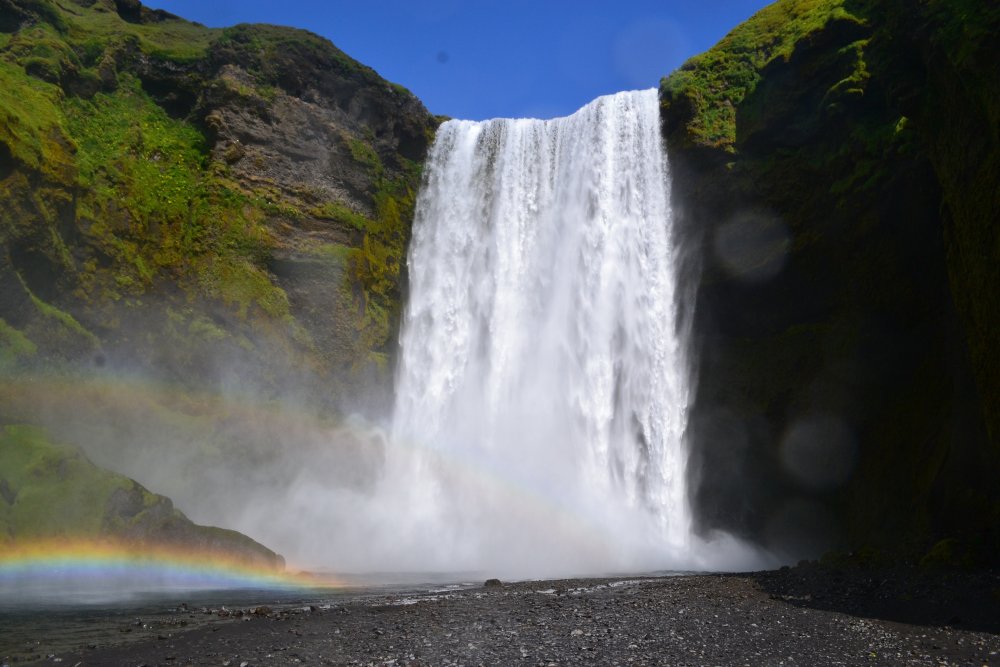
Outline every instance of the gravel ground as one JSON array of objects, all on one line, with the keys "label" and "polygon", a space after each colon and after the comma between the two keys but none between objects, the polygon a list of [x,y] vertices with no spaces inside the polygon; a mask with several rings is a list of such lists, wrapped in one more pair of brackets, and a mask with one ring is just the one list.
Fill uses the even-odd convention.
[{"label": "gravel ground", "polygon": [[[183,630],[166,623],[158,636],[122,646],[100,646],[45,658],[39,663],[81,667],[91,665],[219,665],[226,667],[291,664],[360,665],[1000,665],[1000,573],[941,575],[870,571],[847,573],[808,566],[765,573],[526,582],[440,593],[359,597],[309,606],[227,610],[226,621]],[[190,610],[177,610],[178,618]]]}]

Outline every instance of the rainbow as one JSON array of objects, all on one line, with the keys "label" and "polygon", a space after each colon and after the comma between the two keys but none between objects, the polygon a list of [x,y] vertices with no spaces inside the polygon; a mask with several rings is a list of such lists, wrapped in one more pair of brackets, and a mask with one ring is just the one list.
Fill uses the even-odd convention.
[{"label": "rainbow", "polygon": [[[106,425],[122,422],[131,425],[139,414],[150,429],[168,432],[174,429],[180,442],[195,442],[212,437],[214,425],[225,422],[257,425],[274,433],[332,433],[340,429],[358,433],[360,446],[371,446],[372,441],[359,426],[348,420],[324,419],[301,408],[293,402],[263,401],[251,394],[201,392],[135,375],[105,371],[91,375],[45,375],[0,377],[0,404],[17,421],[44,425],[55,441],[80,442],[73,432],[103,433]],[[457,452],[446,452],[431,445],[414,441],[394,442],[397,447],[426,454],[435,466],[450,472],[454,481],[506,500],[513,514],[534,517],[544,513],[548,518],[550,530],[559,534],[562,542],[578,544],[596,554],[608,554],[614,549],[614,541],[590,515],[564,503],[558,495],[531,488],[488,467],[474,458]],[[45,406],[47,414],[61,415],[58,423],[37,416],[38,406]],[[0,584],[4,581],[4,546],[0,541]],[[292,575],[292,586],[303,578]],[[302,585],[323,587],[323,582]],[[238,565],[235,571],[247,569]]]},{"label": "rainbow", "polygon": [[114,541],[75,539],[44,539],[24,543],[0,544],[0,595],[41,586],[104,586],[137,591],[174,589],[273,589],[336,588],[342,585],[336,579],[303,573],[293,573],[251,564],[224,554],[159,545],[138,544]]}]

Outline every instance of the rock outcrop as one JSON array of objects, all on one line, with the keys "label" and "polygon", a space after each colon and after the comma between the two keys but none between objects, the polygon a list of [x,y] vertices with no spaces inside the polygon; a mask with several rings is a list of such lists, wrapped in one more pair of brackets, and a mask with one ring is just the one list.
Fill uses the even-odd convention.
[{"label": "rock outcrop", "polygon": [[194,554],[223,554],[230,559],[267,570],[282,571],[285,563],[280,556],[246,536],[231,530],[196,525],[174,507],[170,499],[152,493],[134,481],[96,467],[74,446],[51,442],[41,429],[20,425],[8,425],[0,429],[0,546],[58,538],[69,543],[80,540],[109,540],[135,546],[173,547]]},{"label": "rock outcrop", "polygon": [[688,278],[699,281],[694,316],[696,396],[691,426],[694,499],[703,529],[722,527],[760,540],[790,555],[812,555],[823,549],[871,547],[893,554],[918,555],[940,539],[953,538],[981,557],[995,557],[1000,535],[1000,433],[997,423],[1000,257],[995,224],[1000,217],[998,82],[1000,11],[989,3],[781,0],[748,20],[707,53],[692,59],[661,83],[662,115],[689,256]]},{"label": "rock outcrop", "polygon": [[[37,423],[83,447],[94,459],[141,480],[172,479],[176,483],[158,486],[184,505],[196,484],[276,461],[297,435],[313,444],[323,437],[300,432],[321,421],[332,432],[344,411],[377,411],[388,401],[404,277],[405,250],[423,158],[438,123],[414,96],[309,32],[263,24],[210,29],[130,0],[0,0],[0,366],[0,385],[10,400],[0,402],[0,424]],[[193,526],[165,499],[119,477],[107,477],[108,492],[79,510],[104,520],[92,530],[124,537],[191,544],[221,541],[231,550],[259,549],[248,537]],[[154,388],[156,398],[130,413],[134,398],[112,389],[124,375]],[[257,407],[209,417],[204,406],[234,396]],[[99,475],[75,453],[62,458],[81,480]],[[233,488],[213,492],[237,508],[253,489]],[[135,453],[160,451],[159,470],[140,470]],[[355,484],[359,465],[341,465],[335,473]],[[80,415],[96,399],[102,414]],[[369,446],[358,458],[366,462],[379,454]],[[175,401],[176,395],[205,396],[205,400]],[[19,493],[8,478],[2,496]],[[95,438],[77,425],[99,425]],[[35,395],[38,382],[57,389]],[[52,522],[66,507],[52,505]],[[145,424],[157,431],[152,445]],[[34,441],[14,438],[9,447]]]},{"label": "rock outcrop", "polygon": [[273,395],[293,385],[309,387],[335,405],[345,396],[384,395],[388,384],[409,226],[422,161],[437,122],[413,95],[345,55],[326,40],[304,31],[263,25],[211,30],[134,2],[103,0],[70,3],[8,0],[0,38],[0,198],[0,273],[7,288],[0,304],[4,366],[16,370],[39,362],[106,365],[151,371],[188,384],[250,383]]}]

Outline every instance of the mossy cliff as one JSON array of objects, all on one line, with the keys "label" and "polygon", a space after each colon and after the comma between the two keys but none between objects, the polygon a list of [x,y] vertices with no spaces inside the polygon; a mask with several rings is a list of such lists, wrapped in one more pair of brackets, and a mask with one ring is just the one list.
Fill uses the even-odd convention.
[{"label": "mossy cliff", "polygon": [[[254,425],[290,402],[335,423],[338,412],[367,407],[388,397],[403,288],[405,251],[422,161],[437,124],[415,97],[310,32],[264,25],[211,29],[141,5],[137,0],[0,0],[0,337],[0,379],[10,399],[0,402],[0,424],[42,423],[104,463],[144,480],[200,464],[212,474],[227,468],[216,447],[249,466],[265,437],[241,438],[229,423],[203,423],[201,408],[179,409],[166,397],[123,422],[111,407],[90,417],[108,443],[90,442],[78,428],[80,396],[102,391],[100,405],[118,404],[120,395],[101,386],[122,376],[205,399],[214,406],[222,393],[266,407]],[[265,433],[272,458],[294,445],[288,419],[280,418]],[[79,507],[87,525],[102,523],[108,500],[95,489]],[[61,468],[82,474],[73,484],[131,485],[76,464]],[[6,449],[41,447],[41,436],[6,437]],[[74,386],[77,398],[37,393],[37,386]],[[158,454],[162,470],[139,470],[140,453]],[[234,504],[254,493],[252,487],[228,490]],[[142,430],[174,423],[150,442]],[[154,503],[165,517],[180,525],[163,499]]]},{"label": "mossy cliff", "polygon": [[1000,539],[1000,252],[996,225],[1000,212],[1000,8],[983,0],[779,0],[737,28],[710,51],[689,61],[661,83],[662,117],[682,224],[688,279],[700,277],[693,322],[697,390],[691,425],[693,493],[702,528],[723,527],[760,539],[791,554],[867,546],[902,555],[919,554],[946,537],[981,556],[995,558]]},{"label": "mossy cliff", "polygon": [[0,7],[0,271],[5,289],[0,305],[0,361],[14,370],[42,362],[84,362],[149,368],[181,381],[212,382],[233,374],[273,392],[310,377],[324,393],[356,396],[387,384],[400,298],[404,253],[420,166],[436,122],[413,96],[307,31],[247,24],[223,30],[208,29],[128,0],[4,0]]}]

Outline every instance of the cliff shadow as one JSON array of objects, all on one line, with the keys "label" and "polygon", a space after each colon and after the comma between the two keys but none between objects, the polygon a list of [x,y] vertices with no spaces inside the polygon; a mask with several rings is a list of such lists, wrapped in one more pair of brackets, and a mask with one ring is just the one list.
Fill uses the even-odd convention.
[{"label": "cliff shadow", "polygon": [[754,573],[751,577],[759,588],[775,599],[797,607],[821,610],[918,626],[954,628],[1000,635],[1000,571],[995,569],[978,571],[928,570],[909,568],[878,569],[829,567],[813,562],[792,568]]}]

